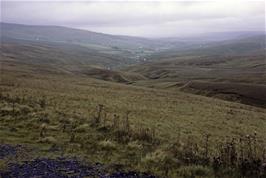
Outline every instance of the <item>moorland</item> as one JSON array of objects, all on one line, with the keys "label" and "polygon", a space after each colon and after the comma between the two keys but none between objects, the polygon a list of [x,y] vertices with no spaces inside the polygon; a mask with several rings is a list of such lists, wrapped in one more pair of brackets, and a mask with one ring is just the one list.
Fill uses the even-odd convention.
[{"label": "moorland", "polygon": [[[125,173],[123,177],[130,177],[129,171],[135,171],[139,177],[165,177],[264,177],[266,173],[265,159],[266,121],[266,85],[265,32],[238,32],[216,33],[188,39],[173,38],[169,39],[150,39],[135,37],[110,35],[56,26],[35,26],[1,23],[0,132],[0,142],[2,146],[0,156],[0,171],[2,176],[11,176],[15,164],[23,165],[38,162],[39,158],[56,160],[62,157],[76,159],[84,164],[101,165],[97,173],[93,172],[92,177],[99,176],[119,177],[116,173],[121,172]],[[52,170],[59,174],[78,177],[76,172]],[[22,177],[23,170],[16,166],[17,173]]]}]

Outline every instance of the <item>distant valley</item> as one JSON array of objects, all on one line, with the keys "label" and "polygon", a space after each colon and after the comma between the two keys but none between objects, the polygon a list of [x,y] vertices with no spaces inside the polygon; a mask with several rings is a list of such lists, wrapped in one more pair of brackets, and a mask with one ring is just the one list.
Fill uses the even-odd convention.
[{"label": "distant valley", "polygon": [[[134,37],[109,35],[82,30],[53,26],[29,26],[25,25],[1,23],[1,61],[3,70],[10,70],[17,68],[23,73],[28,72],[30,70],[48,74],[54,73],[55,74],[77,75],[127,84],[141,86],[164,89],[177,90],[210,96],[217,96],[223,99],[241,102],[248,104],[260,106],[265,106],[266,96],[254,97],[249,94],[257,90],[265,91],[266,80],[265,35],[263,32],[251,32],[217,33],[205,34],[201,37],[189,38],[180,38],[150,39]],[[252,85],[248,87],[252,92],[242,92],[242,85]],[[219,85],[218,89],[213,86]],[[227,87],[220,87],[223,85]]]}]

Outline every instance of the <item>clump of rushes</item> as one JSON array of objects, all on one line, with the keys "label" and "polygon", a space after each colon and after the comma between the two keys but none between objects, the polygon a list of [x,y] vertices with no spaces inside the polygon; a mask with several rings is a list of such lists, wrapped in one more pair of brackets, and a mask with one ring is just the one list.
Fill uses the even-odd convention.
[{"label": "clump of rushes", "polygon": [[147,170],[153,170],[153,172],[157,172],[159,170],[162,172],[165,177],[168,177],[169,173],[179,164],[171,157],[172,156],[165,151],[160,149],[157,150],[151,153],[149,153],[141,160],[144,164]]},{"label": "clump of rushes", "polygon": [[110,151],[115,149],[116,147],[116,145],[113,141],[109,140],[102,140],[104,141],[100,141],[98,144],[101,148],[101,149],[105,150],[109,150]]},{"label": "clump of rushes", "polygon": [[209,162],[209,139],[211,135],[210,134],[206,134],[205,137],[204,152],[204,156],[205,158],[204,163],[206,166]]},{"label": "clump of rushes", "polygon": [[43,138],[46,136],[47,128],[47,124],[43,123],[42,125],[41,123],[40,130],[40,137]]},{"label": "clump of rushes", "polygon": [[55,137],[49,136],[47,137],[42,138],[38,141],[41,143],[47,143],[56,145],[58,142]]},{"label": "clump of rushes", "polygon": [[104,151],[104,154],[105,160],[108,160],[112,154],[113,150],[117,149],[116,148],[116,143],[110,140],[102,140],[104,141],[100,141],[98,144],[99,148],[103,151]]},{"label": "clump of rushes", "polygon": [[75,142],[75,139],[76,135],[74,131],[71,131],[70,135],[70,139],[69,142],[71,143]]},{"label": "clump of rushes", "polygon": [[127,111],[126,114],[126,118],[125,116],[123,127],[124,125],[124,130],[127,134],[128,133],[130,132],[130,128],[129,117],[130,111]]},{"label": "clump of rushes", "polygon": [[43,112],[39,113],[40,115],[39,121],[42,123],[44,123],[49,124],[50,122],[50,120],[48,116],[48,112],[47,114],[44,110]]},{"label": "clump of rushes", "polygon": [[40,99],[39,100],[39,104],[42,109],[46,109],[45,108],[47,105],[46,97],[44,96]]},{"label": "clump of rushes", "polygon": [[154,143],[156,142],[155,133],[155,129],[153,128],[154,129],[149,128],[145,128],[141,126],[140,126],[134,131],[133,136],[135,139],[145,141],[150,143]]},{"label": "clump of rushes", "polygon": [[119,127],[119,115],[115,114],[113,116],[112,128],[114,129],[118,129]]},{"label": "clump of rushes", "polygon": [[15,114],[15,98],[12,98],[12,115],[14,118]]},{"label": "clump of rushes", "polygon": [[190,166],[185,166],[178,169],[177,173],[180,177],[181,176],[185,178],[200,177],[210,177],[208,176],[212,175],[212,171],[207,167],[199,165],[188,165]]},{"label": "clump of rushes", "polygon": [[76,134],[76,126],[77,128],[76,122],[72,122],[70,126],[70,132],[69,130],[70,135],[70,139],[69,142],[71,143],[75,142]]},{"label": "clump of rushes", "polygon": [[79,133],[83,132],[86,132],[88,130],[89,126],[90,125],[86,123],[78,126],[77,127],[76,129],[75,127],[75,132],[81,132]]},{"label": "clump of rushes", "polygon": [[260,177],[266,173],[261,167],[265,161],[263,157],[263,149],[261,145],[257,143],[256,132],[252,133],[254,134],[249,134],[239,139],[234,138],[228,139],[217,148],[218,154],[213,158],[212,163],[213,169],[216,175],[221,175],[222,173],[221,171],[225,169],[231,170],[239,174],[243,177]]},{"label": "clump of rushes", "polygon": [[97,116],[95,118],[95,124],[99,124],[101,121],[102,113],[104,106],[105,105],[100,104],[98,105]]}]

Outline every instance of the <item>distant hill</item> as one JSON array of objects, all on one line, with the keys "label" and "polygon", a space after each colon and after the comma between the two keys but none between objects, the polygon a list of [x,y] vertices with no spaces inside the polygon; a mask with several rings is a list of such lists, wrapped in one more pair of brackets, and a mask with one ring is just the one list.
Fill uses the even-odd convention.
[{"label": "distant hill", "polygon": [[263,31],[226,31],[224,32],[215,32],[201,33],[193,35],[185,36],[186,37],[172,38],[168,38],[168,40],[175,41],[185,40],[186,41],[190,41],[209,42],[217,42],[222,41],[239,39],[244,38],[253,37],[251,36],[265,35],[265,32]]},{"label": "distant hill", "polygon": [[218,42],[211,43],[203,45],[202,45],[197,49],[191,49],[191,51],[185,51],[184,54],[189,54],[210,55],[222,55],[226,56],[239,55],[237,56],[244,55],[248,55],[261,54],[265,54],[265,44],[266,36],[262,34],[260,35],[250,36],[248,37],[240,38]]},{"label": "distant hill", "polygon": [[[185,46],[182,48],[178,47],[154,53],[148,57],[148,60],[154,61],[155,60],[165,60],[174,59],[180,57],[197,56],[195,57],[202,56],[228,56],[259,55],[264,55],[266,50],[265,45],[266,38],[265,34],[257,32],[258,33],[247,33],[248,35],[239,34],[238,38],[236,37],[232,39],[219,41],[191,41],[189,46]],[[214,40],[218,38],[213,38]],[[189,41],[186,42],[189,43]]]},{"label": "distant hill", "polygon": [[253,36],[266,35],[262,32],[231,32],[209,33],[180,38],[171,38],[151,39],[139,37],[124,36],[118,35],[112,35],[77,29],[67,27],[55,26],[27,25],[7,23],[0,23],[1,34],[1,38],[25,40],[39,42],[56,42],[79,45],[92,49],[95,49],[103,53],[112,54],[117,54],[137,60],[148,55],[152,55],[152,58],[160,55],[155,52],[163,52],[171,54],[174,52],[180,51],[187,54],[188,52],[183,50],[189,50],[194,49],[203,50],[207,47],[211,46],[220,45],[215,43],[224,41],[233,43],[242,38],[252,38]]},{"label": "distant hill", "polygon": [[57,43],[34,41],[23,40],[11,39],[2,39],[1,52],[1,56],[11,58],[14,60],[25,63],[32,64],[62,65],[94,65],[105,68],[128,64],[129,60],[127,61],[122,57],[117,55],[107,54],[101,53],[97,50],[84,47],[78,45],[63,43]]},{"label": "distant hill", "polygon": [[93,32],[85,30],[75,29],[66,27],[56,26],[40,26],[26,25],[6,23],[0,23],[1,32],[1,36],[4,37],[18,39],[28,40],[35,41],[58,42],[62,42],[74,44],[87,45],[96,45],[108,47],[133,49],[140,48],[150,48],[154,46],[155,41],[148,39],[137,37],[121,36],[115,35],[111,35],[100,33]]},{"label": "distant hill", "polygon": [[76,75],[100,79],[103,80],[124,83],[131,83],[132,81],[145,79],[141,75],[115,71],[109,69],[130,64],[131,60],[115,55],[101,53],[94,49],[91,49],[77,45],[72,44],[32,41],[12,39],[3,39],[0,50],[0,54],[2,69],[13,69],[25,71],[29,74],[29,71],[48,75],[61,74],[67,74]]}]

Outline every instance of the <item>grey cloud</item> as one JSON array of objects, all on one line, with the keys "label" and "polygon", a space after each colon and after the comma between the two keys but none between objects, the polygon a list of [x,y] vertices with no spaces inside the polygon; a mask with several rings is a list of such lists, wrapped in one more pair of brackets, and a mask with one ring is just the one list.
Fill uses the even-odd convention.
[{"label": "grey cloud", "polygon": [[216,31],[239,30],[262,30],[265,28],[264,21],[265,12],[264,5],[264,1],[256,2],[246,2],[242,3],[238,2],[221,1],[217,2],[132,2],[23,2],[12,2],[2,1],[2,21],[6,22],[41,25],[59,25],[98,31],[107,33],[128,35],[147,36],[167,36],[174,35],[176,36],[184,34],[197,33],[200,31],[207,32],[211,30]]}]

